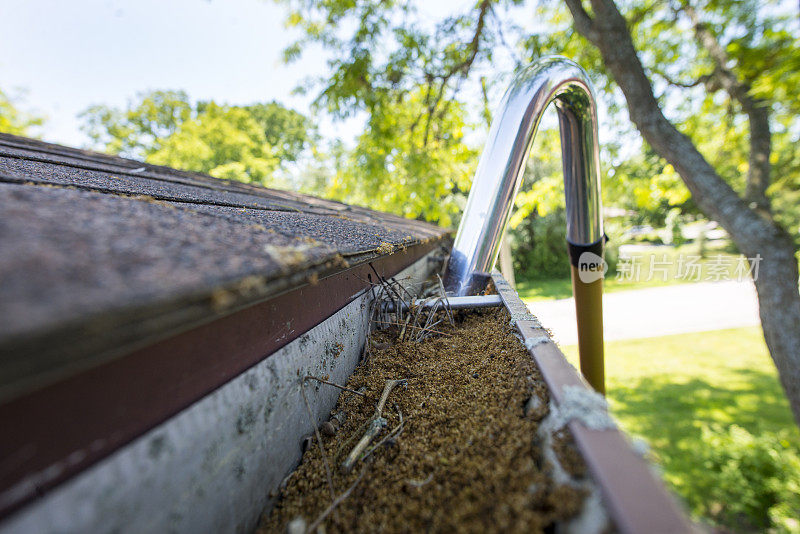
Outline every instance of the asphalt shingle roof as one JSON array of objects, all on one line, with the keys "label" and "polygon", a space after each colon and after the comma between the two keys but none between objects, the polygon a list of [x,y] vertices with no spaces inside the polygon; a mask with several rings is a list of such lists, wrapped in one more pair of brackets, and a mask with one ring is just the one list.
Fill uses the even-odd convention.
[{"label": "asphalt shingle roof", "polygon": [[61,365],[71,346],[80,346],[82,352],[106,350],[120,338],[142,339],[265,298],[386,253],[386,242],[397,248],[443,239],[447,232],[432,225],[337,202],[205,176],[0,133],[0,374],[5,380]]}]

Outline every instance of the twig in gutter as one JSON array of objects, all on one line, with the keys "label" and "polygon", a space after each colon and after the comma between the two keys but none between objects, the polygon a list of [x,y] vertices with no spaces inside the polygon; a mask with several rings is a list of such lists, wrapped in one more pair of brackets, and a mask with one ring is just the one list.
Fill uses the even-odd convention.
[{"label": "twig in gutter", "polygon": [[302,396],[311,422],[314,428],[316,439],[318,444],[325,469],[332,500],[335,498],[335,492],[331,470],[316,421],[307,398],[305,391],[305,380],[302,380],[300,387]]},{"label": "twig in gutter", "polygon": [[[407,297],[413,303],[414,297],[415,296],[411,294],[406,287],[402,284],[394,277],[393,276],[390,280],[395,286],[400,288],[400,289]],[[405,280],[409,280],[409,277],[406,277]]]},{"label": "twig in gutter", "polygon": [[[372,295],[370,307],[368,314],[370,327],[369,331],[372,332],[372,325],[377,325],[379,329],[381,325],[389,324],[396,320],[399,326],[416,324],[411,319],[411,315],[403,316],[396,311],[392,312],[387,310],[409,310],[414,301],[414,296],[395,278],[387,280],[379,275],[373,268],[373,272],[378,279],[379,283],[371,283],[370,291]],[[370,347],[368,343],[363,348],[362,360],[368,363],[370,354]],[[401,330],[400,339],[407,337],[406,329]],[[392,306],[385,306],[388,302]]]},{"label": "twig in gutter", "polygon": [[399,341],[402,341],[404,337],[407,327],[408,327],[412,317],[412,314],[409,314],[406,319],[403,325],[399,335]]},{"label": "twig in gutter", "polygon": [[304,379],[304,381],[311,380],[315,380],[324,384],[330,385],[342,390],[362,396],[366,397],[368,396],[366,393],[349,388],[311,375],[307,375]]},{"label": "twig in gutter", "polygon": [[426,485],[432,481],[433,477],[433,473],[431,473],[423,480],[418,480],[410,479],[405,482],[409,485],[416,488],[420,488]]},{"label": "twig in gutter", "polygon": [[382,394],[378,403],[376,407],[375,417],[381,417],[384,406],[388,399],[388,397],[394,387],[402,385],[403,386],[407,385],[407,379],[396,379],[394,380],[387,380]]},{"label": "twig in gutter", "polygon": [[329,507],[319,515],[306,531],[308,533],[313,533],[338,505],[346,499],[348,498],[351,493],[363,478],[369,465],[365,463],[359,475],[356,479],[342,494],[335,498]]},{"label": "twig in gutter", "polygon": [[382,439],[375,445],[366,452],[364,454],[362,459],[365,460],[370,457],[373,452],[378,449],[390,440],[394,438],[400,434],[404,429],[404,422],[403,418],[402,413],[399,409],[395,403],[393,406],[397,412],[399,416],[399,424],[393,429]]},{"label": "twig in gutter", "polygon": [[438,283],[441,293],[441,297],[444,303],[444,307],[447,312],[447,315],[452,326],[455,326],[454,318],[452,312],[445,288],[442,281],[441,277],[437,274],[437,279]]},{"label": "twig in gutter", "polygon": [[[420,343],[434,333],[442,334],[432,329],[444,320],[437,317],[438,312],[443,311],[447,321],[454,326],[454,319],[450,305],[442,283],[440,277],[431,290],[424,292],[430,296],[424,299],[418,300],[403,286],[393,278],[388,286],[381,285],[382,294],[378,297],[379,304],[384,304],[372,320],[378,324],[396,324],[399,328],[398,341],[410,340]],[[415,329],[414,333],[410,332],[408,328]]]},{"label": "twig in gutter", "polygon": [[[412,319],[411,325],[419,329],[418,322],[424,306],[419,306],[413,307],[409,311],[409,318]],[[416,337],[415,336],[415,341],[419,341],[420,335],[419,331]],[[399,339],[402,341],[402,338]],[[413,300],[412,303],[413,306]]]},{"label": "twig in gutter", "polygon": [[342,465],[342,469],[345,473],[349,473],[355,464],[360,458],[363,451],[369,444],[380,432],[386,425],[387,421],[383,417],[378,417],[372,419],[368,425],[367,430],[360,440],[352,450],[345,460]]},{"label": "twig in gutter", "polygon": [[394,388],[399,385],[406,385],[407,381],[403,379],[399,380],[387,380],[382,394],[377,404],[375,413],[369,421],[365,424],[366,430],[364,434],[348,455],[342,465],[342,469],[345,473],[351,471],[356,462],[362,458],[362,454],[366,448],[387,424],[387,420],[381,416],[389,395]]},{"label": "twig in gutter", "polygon": [[[379,274],[371,263],[369,265],[373,272],[380,281],[382,286],[389,289],[394,294],[397,299],[401,301],[403,300],[399,293],[395,289],[392,284]],[[395,284],[399,285],[401,284],[397,284],[395,281]]]},{"label": "twig in gutter", "polygon": [[[407,325],[408,328],[419,330],[426,330],[430,332],[446,336],[451,336],[452,334],[428,328],[412,325]],[[386,325],[399,326],[403,326],[403,324],[392,321],[376,321],[376,323]]]},{"label": "twig in gutter", "polygon": [[442,305],[443,297],[433,299],[433,305],[429,307],[425,306],[420,306],[421,309],[426,309],[427,311],[425,324],[424,325],[417,334],[416,341],[421,343],[428,336],[428,332],[441,333],[432,328],[441,323],[441,320],[435,321],[437,312]]}]

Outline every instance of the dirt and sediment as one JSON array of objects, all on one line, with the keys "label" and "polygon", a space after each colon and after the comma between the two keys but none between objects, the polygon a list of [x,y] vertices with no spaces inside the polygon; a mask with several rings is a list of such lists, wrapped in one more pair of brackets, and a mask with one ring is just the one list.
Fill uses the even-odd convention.
[{"label": "dirt and sediment", "polygon": [[[372,333],[368,355],[345,385],[363,395],[342,391],[331,420],[319,425],[328,471],[315,438],[309,438],[300,466],[286,480],[274,509],[264,517],[258,532],[327,532],[550,532],[555,524],[569,520],[580,512],[586,492],[573,484],[554,482],[552,465],[545,458],[537,431],[549,404],[547,389],[535,364],[517,336],[505,309],[455,313],[453,325],[445,321],[435,327],[438,333],[420,342],[399,339],[401,328],[394,327]],[[380,444],[369,456],[356,462],[348,472],[342,465],[365,432],[365,425],[376,420],[376,406],[389,380],[405,380],[391,390],[382,411],[382,429],[365,450]],[[555,453],[571,476],[585,477],[585,468],[567,430],[554,438]],[[532,404],[546,409],[530,410]]]}]

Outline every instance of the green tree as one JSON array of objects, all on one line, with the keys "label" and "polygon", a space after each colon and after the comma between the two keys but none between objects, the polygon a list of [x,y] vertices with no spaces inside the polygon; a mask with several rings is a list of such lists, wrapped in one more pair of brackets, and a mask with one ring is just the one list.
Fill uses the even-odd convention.
[{"label": "green tree", "polygon": [[220,105],[213,101],[192,102],[184,91],[153,91],[141,94],[124,109],[100,105],[92,106],[80,115],[84,122],[82,128],[92,140],[95,147],[112,153],[191,171],[207,173],[215,177],[267,184],[273,182],[276,174],[290,163],[297,161],[316,139],[316,134],[308,118],[275,102],[242,106]]},{"label": "green tree", "polygon": [[156,164],[209,174],[214,177],[249,182],[267,183],[280,164],[267,141],[263,128],[245,109],[218,105],[212,102],[203,105],[197,116],[187,120],[172,134],[158,142],[158,148],[147,155],[147,161]]},{"label": "green tree", "polygon": [[263,131],[267,142],[272,149],[275,156],[283,163],[296,162],[306,150],[312,147],[318,140],[318,136],[315,126],[309,118],[276,102],[268,102],[249,105],[242,107],[259,125]]},{"label": "green tree", "polygon": [[40,126],[44,123],[44,118],[29,114],[19,109],[13,98],[9,97],[6,93],[0,90],[0,132],[18,135],[30,135],[31,129]]},{"label": "green tree", "polygon": [[[420,16],[409,2],[355,0],[283,0],[289,9],[288,23],[304,31],[303,39],[287,48],[287,58],[296,58],[311,41],[336,51],[318,100],[336,115],[356,108],[375,116],[411,87],[424,86],[425,130],[440,122],[471,76],[475,94],[482,69],[489,70],[510,40],[511,56],[521,63],[551,53],[570,55],[591,72],[610,115],[608,123],[625,136],[637,130],[646,146],[664,160],[666,174],[680,176],[698,209],[722,225],[747,257],[761,257],[757,286],[763,332],[796,418],[800,422],[800,298],[798,291],[797,241],[782,224],[793,215],[773,199],[797,181],[782,177],[782,170],[796,170],[798,100],[792,95],[800,76],[797,16],[779,4],[752,0],[727,1],[657,0],[621,2],[622,12],[612,0],[566,0],[562,3],[525,4],[524,0],[481,0],[465,13],[452,15],[433,23]],[[536,11],[541,24],[526,30],[513,20],[525,8]]]},{"label": "green tree", "polygon": [[419,218],[437,222],[444,226],[450,226],[463,209],[476,159],[474,151],[463,142],[465,123],[463,106],[455,102],[435,124],[425,125],[425,91],[416,87],[385,104],[376,107],[370,115],[364,133],[359,136],[355,147],[341,155],[336,166],[336,174],[327,186],[325,194],[331,197],[413,218]]}]

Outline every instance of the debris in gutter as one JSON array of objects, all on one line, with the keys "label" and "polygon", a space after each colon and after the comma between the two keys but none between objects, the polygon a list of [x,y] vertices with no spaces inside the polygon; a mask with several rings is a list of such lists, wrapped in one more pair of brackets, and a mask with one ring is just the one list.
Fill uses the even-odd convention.
[{"label": "debris in gutter", "polygon": [[[587,468],[574,445],[565,425],[580,412],[579,406],[585,406],[586,398],[572,394],[582,400],[566,410],[552,406],[549,413],[539,426],[536,435],[545,459],[552,468],[552,476],[554,481],[582,492],[585,497],[581,503],[580,513],[567,520],[562,526],[563,532],[581,534],[602,534],[609,531],[611,523],[603,504],[599,488],[587,475]],[[597,406],[597,401],[593,398],[590,402],[592,406]],[[604,404],[606,400],[599,394],[591,392],[601,398]],[[573,391],[584,390],[573,386]]]},{"label": "debris in gutter", "polygon": [[[365,449],[387,424],[387,420],[383,416],[383,409],[393,388],[400,385],[405,386],[408,382],[405,380],[387,380],[373,416],[365,425],[366,429],[365,433],[342,464],[342,470],[346,473],[350,472],[356,462],[369,454],[363,454]],[[400,422],[397,428],[389,434],[390,436],[402,430],[402,413],[398,411]]]},{"label": "debris in gutter", "polygon": [[[285,532],[290,523],[295,532],[313,532],[322,527],[326,532],[493,531],[524,532],[550,532],[555,524],[565,525],[589,509],[592,482],[561,469],[567,478],[554,479],[551,458],[557,459],[574,446],[568,432],[549,443],[561,452],[547,452],[537,432],[550,408],[549,393],[532,359],[516,337],[505,309],[451,311],[440,308],[431,322],[447,336],[432,334],[418,341],[409,332],[401,339],[402,326],[392,325],[375,331],[367,344],[368,355],[348,381],[333,413],[347,413],[347,418],[334,435],[321,434],[322,447],[308,447],[295,475],[291,478],[271,514],[265,517],[259,532]],[[335,498],[328,489],[322,455],[340,465],[353,456],[355,442],[367,443],[357,450],[361,461],[332,472]],[[390,318],[394,323],[423,326],[429,318],[408,319],[408,314]],[[392,290],[376,286],[375,290],[407,302],[410,298],[396,287]],[[407,383],[401,393],[386,386],[403,376]],[[367,397],[350,393],[366,386]],[[374,398],[384,398],[378,410]],[[385,312],[373,309],[376,318]]]}]

